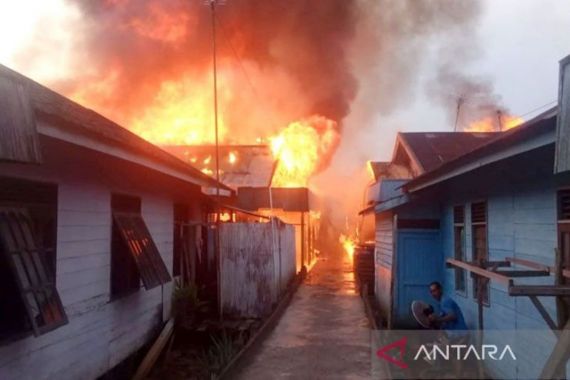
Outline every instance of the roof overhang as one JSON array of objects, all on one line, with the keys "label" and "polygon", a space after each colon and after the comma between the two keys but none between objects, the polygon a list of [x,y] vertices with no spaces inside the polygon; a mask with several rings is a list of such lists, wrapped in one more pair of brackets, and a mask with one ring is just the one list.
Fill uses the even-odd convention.
[{"label": "roof overhang", "polygon": [[[56,123],[46,122],[40,118],[37,125],[39,134],[92,150],[143,166],[181,180],[198,185],[204,188],[216,188],[216,180],[207,177],[203,173],[197,174],[192,172],[197,170],[181,162],[180,168],[169,165],[159,160],[156,160],[146,155],[134,151],[118,144],[104,141],[97,136],[90,136],[87,134],[79,133],[71,128],[63,128]],[[228,187],[220,183],[220,189],[227,193],[233,191]]]}]

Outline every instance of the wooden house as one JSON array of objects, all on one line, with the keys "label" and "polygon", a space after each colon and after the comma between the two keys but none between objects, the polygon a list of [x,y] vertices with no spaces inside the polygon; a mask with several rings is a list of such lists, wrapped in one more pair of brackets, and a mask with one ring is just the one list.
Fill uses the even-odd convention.
[{"label": "wooden house", "polygon": [[173,289],[172,276],[180,274],[181,238],[174,229],[176,223],[203,223],[211,206],[202,189],[216,187],[216,182],[204,174],[100,115],[0,65],[0,369],[0,379],[87,379],[101,376],[146,344],[170,315],[170,302]]},{"label": "wooden house", "polygon": [[484,343],[496,331],[518,334],[525,342],[516,346],[517,361],[485,361],[486,372],[494,378],[565,378],[570,344],[569,334],[555,331],[570,328],[568,300],[570,275],[570,182],[568,146],[570,129],[570,56],[562,61],[559,105],[513,129],[499,134],[473,149],[465,149],[461,154],[407,180],[393,197],[376,203],[377,227],[377,294],[387,312],[390,326],[410,325],[411,321],[408,311],[411,299],[430,300],[427,283],[440,280],[446,293],[456,301],[464,313],[468,327],[480,331]]}]

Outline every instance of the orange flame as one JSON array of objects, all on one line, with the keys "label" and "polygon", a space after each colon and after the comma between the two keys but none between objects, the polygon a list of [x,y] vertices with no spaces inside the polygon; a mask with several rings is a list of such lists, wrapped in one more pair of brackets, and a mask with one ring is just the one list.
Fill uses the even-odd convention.
[{"label": "orange flame", "polygon": [[272,187],[306,187],[310,178],[324,165],[324,160],[328,158],[338,142],[339,136],[336,130],[336,122],[321,116],[313,116],[311,118],[291,123],[278,135],[270,139],[271,146],[274,157],[278,160],[277,167],[272,180]]},{"label": "orange flame", "polygon": [[339,238],[339,241],[343,247],[343,248],[348,256],[352,258],[355,250],[356,244],[355,240],[350,237],[343,234],[341,234]]},{"label": "orange flame", "polygon": [[467,132],[488,132],[505,131],[517,127],[525,121],[522,118],[514,116],[508,115],[501,115],[501,125],[499,125],[499,121],[498,117],[492,117],[490,116],[474,122],[469,125],[465,130]]}]

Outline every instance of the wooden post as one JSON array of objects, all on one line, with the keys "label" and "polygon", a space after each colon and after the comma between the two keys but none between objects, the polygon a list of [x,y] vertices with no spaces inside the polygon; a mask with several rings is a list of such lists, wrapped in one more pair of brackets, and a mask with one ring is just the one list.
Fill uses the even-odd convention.
[{"label": "wooden post", "polygon": [[[305,227],[304,216],[304,212],[301,212],[301,260],[302,266],[305,265],[306,254],[305,249]],[[307,268],[308,270],[308,266],[307,264]]]}]

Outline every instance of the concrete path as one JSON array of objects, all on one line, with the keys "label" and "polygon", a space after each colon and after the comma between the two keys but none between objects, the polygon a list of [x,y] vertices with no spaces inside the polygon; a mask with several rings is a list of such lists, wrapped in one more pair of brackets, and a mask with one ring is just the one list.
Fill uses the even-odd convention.
[{"label": "concrete path", "polygon": [[370,379],[370,333],[362,301],[355,290],[352,268],[346,257],[320,260],[309,274],[304,284],[301,285],[281,319],[275,328],[241,370],[236,378],[246,380],[261,379]]}]

